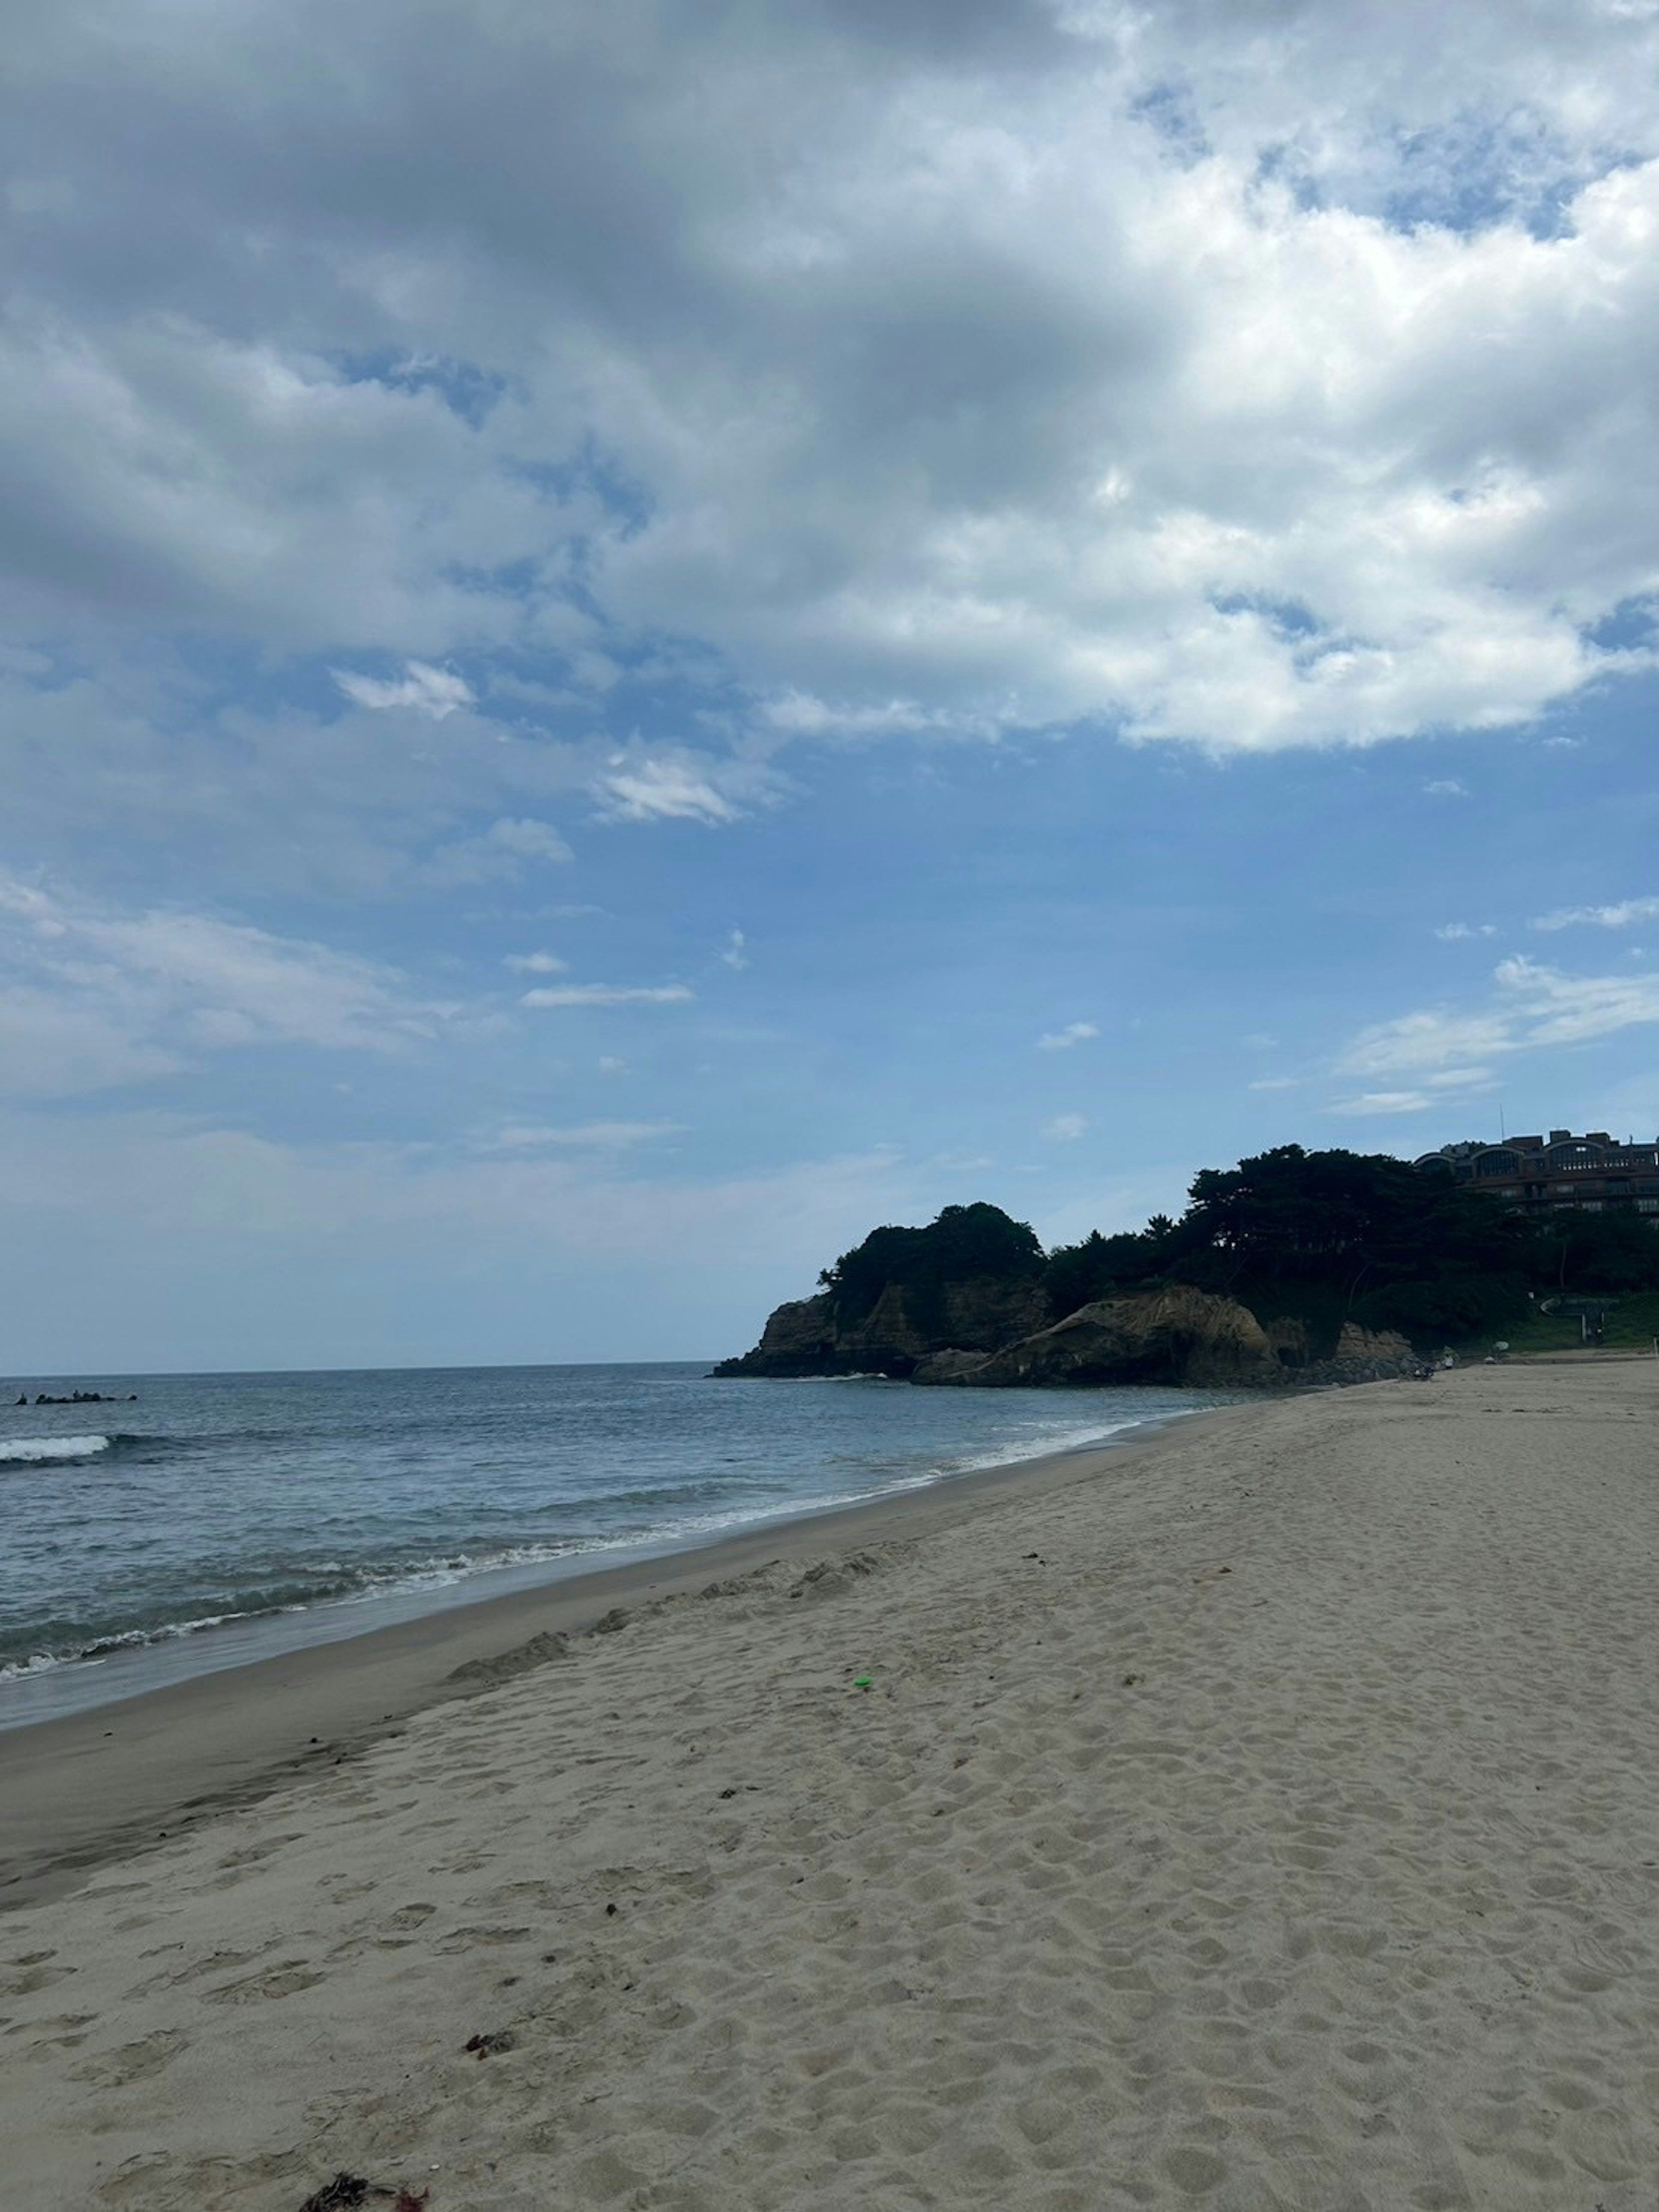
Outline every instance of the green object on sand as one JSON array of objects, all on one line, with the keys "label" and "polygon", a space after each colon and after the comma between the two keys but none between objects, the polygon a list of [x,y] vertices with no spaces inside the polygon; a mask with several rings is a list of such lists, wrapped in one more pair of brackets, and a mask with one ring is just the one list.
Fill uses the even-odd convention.
[{"label": "green object on sand", "polygon": [[854,1678],[853,1686],[861,1688],[867,1688],[872,1686],[872,1678],[867,1675]]}]

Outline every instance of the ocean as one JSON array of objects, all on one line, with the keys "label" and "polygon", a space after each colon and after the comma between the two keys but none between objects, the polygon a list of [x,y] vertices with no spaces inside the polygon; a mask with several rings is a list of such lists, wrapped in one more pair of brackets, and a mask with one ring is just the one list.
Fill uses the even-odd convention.
[{"label": "ocean", "polygon": [[[1229,1394],[1147,1388],[1056,1392],[921,1389],[872,1378],[787,1382],[708,1379],[703,1363],[11,1381],[0,1394],[0,1729],[123,1697],[171,1680],[626,1559],[673,1552],[758,1524],[941,1481],[966,1472],[1123,1437],[1139,1425],[1231,1401]],[[112,1403],[36,1406],[37,1393],[63,1394],[96,1389]]]}]

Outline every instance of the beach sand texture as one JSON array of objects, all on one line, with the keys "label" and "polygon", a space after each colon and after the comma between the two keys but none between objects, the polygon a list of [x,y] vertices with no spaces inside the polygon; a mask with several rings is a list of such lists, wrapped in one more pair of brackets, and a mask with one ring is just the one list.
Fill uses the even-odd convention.
[{"label": "beach sand texture", "polygon": [[416,1714],[404,1732],[0,1919],[0,2197],[22,2212],[108,2207],[294,2212],[339,2169],[430,2192],[431,2212],[726,2212],[807,2207],[1208,2208],[1221,2212],[1449,2212],[1454,2206],[1650,2212],[1659,2191],[1658,1365],[1474,1371],[1245,1407],[1024,1497],[1013,1490],[845,1553],[830,1524],[780,1533],[775,1560],[702,1596],[671,1597],[484,1692]]}]

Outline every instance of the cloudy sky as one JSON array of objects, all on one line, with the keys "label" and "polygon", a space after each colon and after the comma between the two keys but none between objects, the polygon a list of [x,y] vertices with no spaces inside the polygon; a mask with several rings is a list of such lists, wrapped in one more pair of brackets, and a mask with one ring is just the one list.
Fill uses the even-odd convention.
[{"label": "cloudy sky", "polygon": [[1498,1125],[1659,1128],[1659,826],[1650,763],[1659,687],[1659,0],[12,0],[3,149],[0,549],[0,1364],[11,1372],[700,1356],[743,1348],[769,1307],[872,1224],[989,1196],[1055,1239],[1177,1208],[1193,1171],[1285,1139],[1411,1152]]}]

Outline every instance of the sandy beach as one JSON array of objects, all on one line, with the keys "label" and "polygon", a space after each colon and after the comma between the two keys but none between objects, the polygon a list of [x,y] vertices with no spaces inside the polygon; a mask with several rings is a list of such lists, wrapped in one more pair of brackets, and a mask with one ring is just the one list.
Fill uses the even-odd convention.
[{"label": "sandy beach", "polygon": [[0,1923],[0,2196],[22,2209],[294,2212],[341,2172],[428,2198],[433,2212],[805,2207],[1215,2208],[1224,2212],[1448,2212],[1455,2206],[1650,2212],[1659,2179],[1659,1657],[1653,1641],[1659,1363],[1496,1369],[1262,1403],[1181,1425],[1143,1448],[1048,1462],[224,1675],[0,1740],[7,1911]]}]

